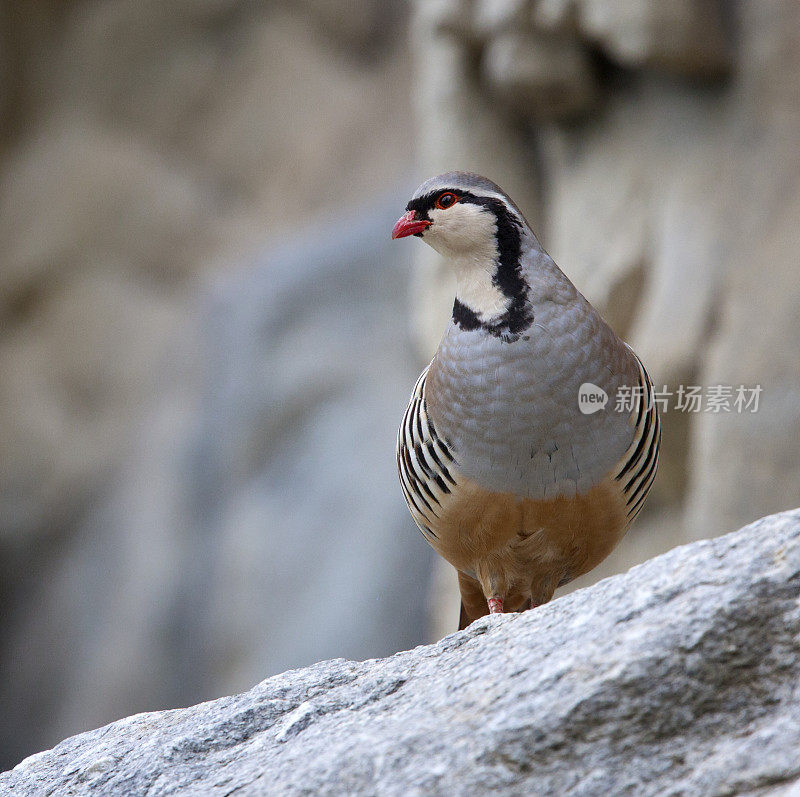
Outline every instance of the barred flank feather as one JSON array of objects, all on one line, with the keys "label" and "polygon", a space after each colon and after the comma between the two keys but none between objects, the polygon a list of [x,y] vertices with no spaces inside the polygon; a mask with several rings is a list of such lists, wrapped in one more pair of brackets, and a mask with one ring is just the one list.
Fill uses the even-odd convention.
[{"label": "barred flank feather", "polygon": [[427,539],[438,537],[433,530],[443,496],[448,495],[456,485],[453,466],[457,466],[447,444],[437,434],[426,412],[424,391],[428,368],[418,378],[398,432],[397,449],[397,464],[403,493],[414,520]]},{"label": "barred flank feather", "polygon": [[614,475],[615,480],[620,483],[626,501],[628,522],[629,525],[641,509],[655,477],[657,469],[661,437],[660,421],[654,398],[653,385],[640,359],[636,356],[640,372],[640,392],[634,438],[620,462]]}]

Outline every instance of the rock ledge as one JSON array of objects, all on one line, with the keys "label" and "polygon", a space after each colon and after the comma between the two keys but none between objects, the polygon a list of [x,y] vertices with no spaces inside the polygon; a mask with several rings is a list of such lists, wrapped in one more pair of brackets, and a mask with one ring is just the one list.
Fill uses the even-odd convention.
[{"label": "rock ledge", "polygon": [[514,793],[631,794],[800,794],[800,509],[764,518],[733,534],[676,549],[629,571],[525,614],[484,619],[434,645],[367,662],[333,660],[270,678],[246,693],[183,709],[137,715],[71,738],[0,775],[0,792],[18,795],[165,794],[478,794],[493,790]]}]

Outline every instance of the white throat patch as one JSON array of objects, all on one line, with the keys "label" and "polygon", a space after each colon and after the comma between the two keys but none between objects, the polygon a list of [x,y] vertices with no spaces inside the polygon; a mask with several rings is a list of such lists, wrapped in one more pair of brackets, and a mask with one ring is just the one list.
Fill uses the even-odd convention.
[{"label": "white throat patch", "polygon": [[511,301],[492,281],[499,265],[499,255],[496,239],[496,218],[492,212],[467,202],[460,202],[447,209],[434,209],[428,213],[433,224],[423,235],[423,240],[443,256],[456,275],[457,282],[456,299],[478,315],[481,321],[490,323],[507,312]]}]

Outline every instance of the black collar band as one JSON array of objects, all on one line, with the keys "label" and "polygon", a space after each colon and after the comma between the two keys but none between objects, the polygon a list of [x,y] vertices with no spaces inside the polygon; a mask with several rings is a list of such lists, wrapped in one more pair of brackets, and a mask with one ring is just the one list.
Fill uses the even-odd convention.
[{"label": "black collar band", "polygon": [[495,215],[496,223],[496,236],[498,252],[498,267],[491,281],[510,300],[507,311],[493,322],[483,322],[473,310],[456,299],[453,308],[453,321],[464,330],[483,328],[487,332],[507,342],[514,342],[533,322],[533,314],[528,298],[529,287],[521,272],[521,254],[522,222],[501,199],[460,192],[461,201],[479,205]]}]

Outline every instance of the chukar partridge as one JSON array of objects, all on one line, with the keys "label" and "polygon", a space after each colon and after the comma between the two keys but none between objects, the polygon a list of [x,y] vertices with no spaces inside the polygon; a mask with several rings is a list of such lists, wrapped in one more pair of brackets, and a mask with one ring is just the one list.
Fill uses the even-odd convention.
[{"label": "chukar partridge", "polygon": [[[412,515],[426,539],[458,572],[462,603],[460,628],[484,614],[521,610],[550,601],[555,589],[594,568],[612,551],[642,507],[656,473],[661,429],[650,380],[636,353],[618,337],[545,252],[516,205],[492,181],[470,173],[452,172],[429,179],[418,188],[392,231],[392,237],[418,236],[443,256],[456,275],[457,287],[452,316],[434,358],[418,379],[398,433],[397,460],[402,489]],[[590,391],[602,405],[579,407],[579,390]]]}]

